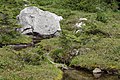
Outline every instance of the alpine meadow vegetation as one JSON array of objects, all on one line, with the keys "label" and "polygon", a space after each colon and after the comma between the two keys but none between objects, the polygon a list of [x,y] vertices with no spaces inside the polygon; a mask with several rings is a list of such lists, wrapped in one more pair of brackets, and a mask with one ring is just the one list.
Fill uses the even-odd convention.
[{"label": "alpine meadow vegetation", "polygon": [[[63,73],[60,69],[50,62],[46,56],[46,53],[49,53],[50,59],[52,61],[59,64],[64,64],[70,67],[75,66],[79,66],[90,70],[95,68],[98,67],[102,69],[110,70],[114,69],[119,71],[120,73],[120,43],[119,45],[120,39],[120,2],[117,0],[0,0],[0,80],[61,80],[63,75]],[[19,12],[27,6],[35,6],[43,10],[52,12],[63,17],[63,19],[60,23],[62,30],[59,37],[55,37],[48,39],[43,39],[38,43],[33,46],[18,50],[14,50],[10,45],[17,44],[28,44],[32,42],[32,41],[31,37],[22,34],[18,32],[16,32],[16,28],[18,28],[23,27],[17,24],[16,16],[20,13]],[[86,18],[85,25],[79,28],[75,27],[76,23],[79,23],[79,18]],[[77,55],[71,55],[74,49],[75,49],[79,51]]]}]

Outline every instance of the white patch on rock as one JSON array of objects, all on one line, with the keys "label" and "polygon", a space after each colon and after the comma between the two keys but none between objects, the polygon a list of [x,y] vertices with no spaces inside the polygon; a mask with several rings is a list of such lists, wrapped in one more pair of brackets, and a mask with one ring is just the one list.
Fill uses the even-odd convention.
[{"label": "white patch on rock", "polygon": [[56,33],[57,31],[61,31],[60,24],[59,22],[63,19],[62,16],[59,16],[55,14],[48,11],[44,11],[38,8],[33,6],[34,7],[27,7],[21,11],[19,15],[18,14],[17,19],[20,25],[22,25],[22,29],[21,27],[20,32],[22,32],[22,34],[25,34],[35,32],[40,34],[41,35],[50,35]]}]

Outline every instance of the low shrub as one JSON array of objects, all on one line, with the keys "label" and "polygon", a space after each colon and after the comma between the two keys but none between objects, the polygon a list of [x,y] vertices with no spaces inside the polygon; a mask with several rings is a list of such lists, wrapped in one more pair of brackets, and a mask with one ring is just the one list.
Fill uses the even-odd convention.
[{"label": "low shrub", "polygon": [[98,21],[102,21],[100,22],[106,23],[108,19],[107,14],[104,12],[97,12],[97,15],[96,20]]},{"label": "low shrub", "polygon": [[74,0],[76,1],[70,0],[62,0],[64,1],[59,1],[60,3],[58,4],[63,5],[61,7],[70,9],[75,10],[81,10],[89,12],[96,12],[100,10],[104,10],[104,11],[108,9],[108,8],[113,10],[117,10],[119,7],[118,6],[118,2],[115,0],[109,0],[111,1],[103,0]]}]

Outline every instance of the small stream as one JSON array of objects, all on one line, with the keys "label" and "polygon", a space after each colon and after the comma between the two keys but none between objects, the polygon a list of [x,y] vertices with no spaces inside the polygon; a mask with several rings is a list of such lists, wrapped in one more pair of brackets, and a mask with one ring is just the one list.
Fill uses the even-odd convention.
[{"label": "small stream", "polygon": [[69,70],[64,70],[63,79],[61,80],[120,80],[117,75],[112,75],[104,74],[103,73],[101,77],[97,79],[93,76],[91,72],[87,72],[83,70],[78,70],[80,71],[73,69]]}]

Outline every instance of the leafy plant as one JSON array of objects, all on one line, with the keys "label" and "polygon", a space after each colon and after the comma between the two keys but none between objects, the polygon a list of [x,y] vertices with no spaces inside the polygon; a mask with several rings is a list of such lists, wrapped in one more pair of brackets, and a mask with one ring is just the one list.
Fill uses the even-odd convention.
[{"label": "leafy plant", "polygon": [[100,21],[104,23],[106,23],[108,19],[107,14],[104,12],[100,12],[102,11],[98,12],[97,11],[97,16],[96,20]]}]

